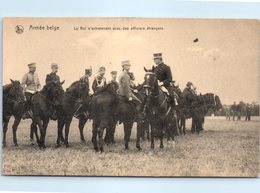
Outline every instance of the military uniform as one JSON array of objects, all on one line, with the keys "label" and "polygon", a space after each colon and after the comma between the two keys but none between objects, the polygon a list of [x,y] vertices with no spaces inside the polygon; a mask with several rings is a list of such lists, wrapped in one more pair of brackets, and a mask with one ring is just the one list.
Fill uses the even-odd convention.
[{"label": "military uniform", "polygon": [[85,82],[89,85],[90,85],[89,78],[92,74],[92,70],[90,69],[85,69],[85,74],[79,79]]},{"label": "military uniform", "polygon": [[[117,90],[119,89],[119,83],[114,79],[113,79],[108,83],[112,83],[110,82],[114,83],[116,91]],[[111,75],[115,75],[116,76],[117,75],[117,71],[113,71],[112,70]]]},{"label": "military uniform", "polygon": [[105,88],[103,87],[106,86],[106,81],[105,77],[97,76],[96,76],[93,82],[92,87],[94,93],[97,93],[103,89],[101,88]]},{"label": "military uniform", "polygon": [[131,82],[131,80],[129,75],[128,72],[124,71],[120,74],[118,81],[119,79],[119,86],[118,93],[120,96],[127,97],[127,98],[132,97],[131,86],[130,88]]},{"label": "military uniform", "polygon": [[52,81],[56,83],[60,82],[60,78],[57,74],[52,72],[53,73],[47,74],[46,79],[46,84],[47,84]]},{"label": "military uniform", "polygon": [[[31,103],[31,98],[33,94],[41,89],[41,87],[38,75],[34,72],[29,72],[25,74],[22,79],[21,86],[23,87],[25,95],[26,100],[25,107],[25,112],[29,111]],[[36,64],[34,63],[30,63],[32,64],[28,64],[28,67],[36,67]],[[29,118],[27,114],[24,118]],[[31,116],[30,114],[29,112],[29,116]]]},{"label": "military uniform", "polygon": [[172,75],[170,67],[163,63],[160,64],[154,68],[153,69],[152,71],[156,74],[158,80],[162,82],[163,82],[163,83],[166,88],[170,86],[171,86],[172,80]]},{"label": "military uniform", "polygon": [[[153,67],[152,72],[155,73],[158,80],[163,83],[163,85],[167,90],[168,91],[172,101],[171,102],[172,105],[177,105],[176,97],[176,93],[177,93],[173,85],[172,73],[170,67],[162,62],[160,64],[155,67]],[[154,54],[154,59],[158,59],[158,58],[162,60],[162,55],[161,53],[158,53]]]}]

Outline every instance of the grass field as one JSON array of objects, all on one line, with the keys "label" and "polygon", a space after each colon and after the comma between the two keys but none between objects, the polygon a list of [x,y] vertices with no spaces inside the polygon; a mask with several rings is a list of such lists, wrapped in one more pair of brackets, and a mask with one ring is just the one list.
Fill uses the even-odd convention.
[{"label": "grass field", "polygon": [[[140,153],[135,148],[136,126],[133,127],[130,146],[130,150],[124,150],[123,135],[122,125],[119,125],[116,130],[116,145],[105,146],[105,152],[101,154],[94,152],[91,140],[91,122],[88,122],[85,127],[86,144],[82,144],[79,139],[78,120],[73,120],[70,131],[69,140],[71,147],[69,148],[62,147],[57,149],[55,145],[57,133],[56,122],[51,121],[47,131],[46,142],[47,148],[41,151],[36,145],[32,146],[29,141],[29,120],[22,121],[17,132],[19,147],[15,147],[12,142],[12,137],[11,120],[7,136],[7,147],[3,149],[3,160],[2,169],[4,175],[64,175],[101,176],[229,176],[246,177],[250,176],[254,177],[259,175],[259,129],[260,121],[258,117],[253,118],[252,122],[238,121],[227,121],[223,118],[214,118],[208,117],[204,126],[204,131],[200,134],[191,134],[190,131],[184,136],[179,136],[175,138],[175,142],[165,143],[165,149],[159,149],[159,141],[156,141],[154,150],[150,150],[150,142],[144,140],[141,144],[143,149]],[[187,123],[188,128],[190,128],[190,119]]]}]

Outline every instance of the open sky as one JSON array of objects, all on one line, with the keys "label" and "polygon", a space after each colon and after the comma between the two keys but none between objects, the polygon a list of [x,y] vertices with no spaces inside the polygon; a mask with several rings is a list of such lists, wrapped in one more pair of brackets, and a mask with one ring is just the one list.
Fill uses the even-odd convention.
[{"label": "open sky", "polygon": [[[37,73],[43,86],[46,74],[50,72],[50,65],[54,62],[59,64],[59,74],[64,83],[65,88],[84,74],[84,69],[91,66],[93,71],[92,81],[97,72],[99,66],[103,65],[107,68],[106,77],[109,81],[111,70],[121,71],[121,60],[131,60],[131,70],[136,78],[136,83],[142,83],[145,72],[142,67],[151,68],[153,64],[153,53],[161,52],[165,63],[171,67],[174,80],[178,83],[183,90],[187,81],[192,81],[200,94],[211,92],[219,95],[223,104],[229,104],[242,100],[246,102],[260,101],[260,22],[256,20],[187,19],[161,19],[127,18],[47,18],[5,18],[4,23],[3,52],[3,84],[10,83],[9,78],[20,80],[28,70],[27,63],[37,62]],[[80,30],[80,27],[114,27],[121,28],[121,30]],[[17,34],[14,27],[18,25],[22,25],[25,31],[21,34]],[[60,27],[55,31],[46,29],[46,25]],[[148,27],[160,28],[158,30],[147,30]],[[36,30],[40,26],[45,27],[45,30]],[[146,30],[137,30],[137,28],[145,28]],[[128,27],[128,30],[123,30],[123,27]],[[197,38],[197,42],[192,41]]]}]

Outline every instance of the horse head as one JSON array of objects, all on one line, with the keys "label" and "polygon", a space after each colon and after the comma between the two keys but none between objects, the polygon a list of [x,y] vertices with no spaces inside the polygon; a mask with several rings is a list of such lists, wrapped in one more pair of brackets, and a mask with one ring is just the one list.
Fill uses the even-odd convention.
[{"label": "horse head", "polygon": [[146,96],[157,95],[158,95],[159,90],[157,77],[155,73],[147,71],[145,75],[144,80],[143,86],[145,89]]},{"label": "horse head", "polygon": [[25,97],[24,96],[23,89],[19,81],[10,79],[11,83],[10,86],[7,87],[8,89],[6,96],[16,101],[21,102],[19,101],[24,101]]},{"label": "horse head", "polygon": [[219,96],[217,95],[215,95],[215,101],[216,103],[215,110],[218,110],[222,109],[222,104]]},{"label": "horse head", "polygon": [[66,90],[66,91],[69,95],[74,97],[75,98],[80,100],[84,100],[88,97],[89,93],[89,86],[87,82],[83,80],[78,80],[80,81],[76,81],[67,89]]}]

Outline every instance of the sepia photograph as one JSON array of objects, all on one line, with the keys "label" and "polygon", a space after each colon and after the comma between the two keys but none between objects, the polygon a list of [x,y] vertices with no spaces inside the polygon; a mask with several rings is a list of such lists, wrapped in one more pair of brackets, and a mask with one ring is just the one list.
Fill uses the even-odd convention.
[{"label": "sepia photograph", "polygon": [[58,18],[8,17],[3,19],[3,33],[2,102],[3,121],[2,158],[2,175],[9,176],[106,176],[161,177],[259,177],[260,81],[260,20],[248,19],[214,19],[132,18]]}]

